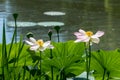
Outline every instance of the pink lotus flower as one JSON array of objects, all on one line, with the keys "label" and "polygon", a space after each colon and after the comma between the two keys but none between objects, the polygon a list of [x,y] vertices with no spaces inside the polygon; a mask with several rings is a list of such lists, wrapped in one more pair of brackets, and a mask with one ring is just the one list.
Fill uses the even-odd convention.
[{"label": "pink lotus flower", "polygon": [[80,29],[79,32],[75,32],[74,34],[77,38],[78,39],[74,41],[77,42],[84,42],[88,43],[90,41],[91,44],[92,42],[95,43],[99,43],[100,41],[99,37],[103,36],[104,34],[104,32],[102,31],[97,31],[94,35],[92,31],[89,31],[85,32],[84,30]]},{"label": "pink lotus flower", "polygon": [[31,46],[30,49],[31,50],[37,51],[38,50],[43,51],[48,48],[51,49],[55,48],[52,46],[54,45],[49,44],[52,42],[48,41],[44,42],[42,41],[44,40],[40,39],[36,41],[33,37],[30,37],[29,40],[25,40],[25,42]]}]

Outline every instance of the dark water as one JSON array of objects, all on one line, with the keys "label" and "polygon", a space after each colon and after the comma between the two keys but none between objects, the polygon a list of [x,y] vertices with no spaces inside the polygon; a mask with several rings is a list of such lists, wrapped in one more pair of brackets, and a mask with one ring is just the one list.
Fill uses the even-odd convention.
[{"label": "dark water", "polygon": [[[81,28],[85,30],[90,30],[94,32],[101,30],[105,32],[105,34],[102,38],[101,36],[101,40],[100,44],[96,45],[95,46],[96,49],[102,48],[103,49],[113,49],[120,48],[120,37],[119,35],[120,31],[119,26],[120,28],[120,0],[0,0],[0,38],[1,36],[2,34],[2,23],[4,18],[6,21],[6,22],[7,42],[9,43],[11,39],[13,31],[14,30],[13,25],[9,25],[10,21],[14,21],[12,15],[14,13],[19,13],[18,22],[23,22],[20,24],[21,28],[18,28],[18,39],[21,34],[24,36],[29,32],[30,32],[34,33],[35,37],[35,38],[40,39],[38,38],[43,38],[44,40],[48,40],[48,38],[47,33],[50,28],[53,32],[53,38],[52,36],[53,41],[57,41],[57,39],[55,31],[53,28],[53,26],[46,26],[38,25],[38,23],[43,22],[58,22],[62,23],[60,37],[60,41],[62,41],[75,40],[75,36],[73,34],[74,32],[79,30]],[[43,13],[48,11],[57,11],[65,13],[65,15],[58,16],[54,16],[46,15]],[[1,38],[0,43],[2,39],[1,37]],[[24,22],[26,22],[26,23],[22,23]]]}]

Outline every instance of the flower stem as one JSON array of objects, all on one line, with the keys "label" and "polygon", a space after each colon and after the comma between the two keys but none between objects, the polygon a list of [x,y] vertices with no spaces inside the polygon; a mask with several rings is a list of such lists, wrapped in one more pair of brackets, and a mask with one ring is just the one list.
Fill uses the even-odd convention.
[{"label": "flower stem", "polygon": [[66,77],[64,67],[62,70],[61,68],[60,75],[60,80],[66,80]]},{"label": "flower stem", "polygon": [[106,68],[104,68],[104,71],[102,80],[104,80],[106,71]]},{"label": "flower stem", "polygon": [[59,35],[60,27],[59,26],[55,26],[54,29],[56,30],[58,39],[58,42],[60,42]]},{"label": "flower stem", "polygon": [[58,80],[59,76],[60,75],[56,75],[56,80]]},{"label": "flower stem", "polygon": [[15,43],[17,43],[17,19],[18,15],[19,14],[15,13],[13,15],[15,23]]},{"label": "flower stem", "polygon": [[88,57],[88,53],[86,45],[86,43],[84,44],[85,48],[86,58],[86,68],[87,76],[87,80],[88,80],[89,76],[89,72],[88,68],[89,64],[88,66],[88,59],[89,61]]},{"label": "flower stem", "polygon": [[[53,72],[53,66],[51,66],[51,74],[52,80],[54,80],[53,75],[54,77]],[[51,54],[50,59],[54,58],[53,57],[52,52],[52,49],[50,49],[50,56]]]},{"label": "flower stem", "polygon": [[62,80],[62,72],[60,72],[60,80]]},{"label": "flower stem", "polygon": [[[49,29],[48,34],[50,41],[52,40],[52,31],[50,30]],[[52,80],[54,80],[53,75],[53,66],[51,66],[51,74]],[[50,59],[54,58],[53,57],[52,53],[52,49],[50,49]]]},{"label": "flower stem", "polygon": [[15,28],[13,34],[10,46],[8,54],[8,59],[9,59],[12,48],[14,41],[14,39],[16,44],[17,42],[17,20],[18,14],[16,13],[13,14],[15,24]]},{"label": "flower stem", "polygon": [[109,80],[110,76],[110,72],[108,70],[107,75],[107,80]]},{"label": "flower stem", "polygon": [[[6,43],[6,35],[5,31],[6,33],[5,24],[5,20],[3,20],[3,29],[2,42],[2,59],[1,64],[2,62],[1,66],[2,64],[2,80],[5,80],[5,76],[6,72],[5,71],[5,67],[8,71],[8,61],[7,56]],[[6,64],[6,65],[5,66],[5,64]]]},{"label": "flower stem", "polygon": [[[42,52],[40,50],[40,74],[43,74],[42,73],[42,69],[41,58],[42,60],[41,56]],[[40,80],[41,80],[41,75],[40,76]]]},{"label": "flower stem", "polygon": [[88,72],[90,72],[90,68],[91,60],[91,49],[90,40],[89,43],[89,56],[88,54],[89,61],[88,66],[89,64],[88,68]]},{"label": "flower stem", "polygon": [[89,80],[89,75],[90,69],[91,57],[91,49],[90,40],[87,47],[85,42],[85,47],[86,59],[86,68],[87,76],[87,80]]}]

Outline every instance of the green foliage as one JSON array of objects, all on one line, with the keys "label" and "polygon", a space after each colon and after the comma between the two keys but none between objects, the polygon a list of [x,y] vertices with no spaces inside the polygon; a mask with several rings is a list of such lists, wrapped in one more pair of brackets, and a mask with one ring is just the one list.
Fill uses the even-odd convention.
[{"label": "green foliage", "polygon": [[[5,80],[8,78],[7,77],[9,78],[10,76],[11,78],[11,80],[13,80],[13,78],[15,75],[13,75],[15,72],[16,75],[16,76],[22,73],[22,67],[24,64],[25,60],[27,60],[26,65],[33,63],[32,62],[32,60],[28,52],[27,53],[28,46],[27,45],[23,46],[23,42],[21,46],[20,47],[20,43],[15,43],[17,44],[13,44],[11,50],[11,52],[9,58],[8,57],[9,47],[10,49],[11,44],[7,44],[6,47],[7,57],[3,59],[7,60],[8,63],[5,63],[7,64],[3,66],[6,67],[7,67],[6,65],[8,65],[8,67],[7,70],[9,71],[7,71],[9,74],[9,76],[6,76],[6,78]],[[0,43],[0,60],[1,62],[3,57],[2,56],[2,46]],[[1,71],[2,72],[0,68],[0,72],[2,75]],[[2,66],[1,63],[0,66]]]},{"label": "green foliage", "polygon": [[[72,41],[67,41],[69,42],[54,43],[56,42],[51,43],[53,44],[55,48],[52,51],[53,57],[54,58],[50,59],[50,50],[48,49],[43,52],[42,53],[42,73],[43,74],[39,73],[39,69],[40,70],[38,61],[40,60],[40,56],[39,58],[40,53],[38,52],[30,51],[28,46],[25,44],[20,42],[18,43],[14,43],[12,46],[11,51],[8,62],[9,70],[10,75],[13,76],[11,79],[16,75],[21,75],[30,74],[25,76],[28,80],[29,76],[29,75],[33,77],[41,75],[44,77],[51,77],[50,72],[50,67],[53,66],[54,70],[54,75],[60,75],[60,73],[63,69],[64,70],[66,77],[73,77],[81,73],[85,70],[84,67],[84,58],[83,60],[82,56],[84,53],[84,47],[83,43],[75,43]],[[6,45],[7,49],[7,53],[8,52],[11,45],[12,44],[8,44],[9,45]],[[26,79],[21,77],[20,79]],[[12,73],[15,73],[15,75],[14,74]]]},{"label": "green foliage", "polygon": [[[58,37],[58,42],[60,43],[52,42],[54,49],[52,50],[48,49],[41,53],[39,52],[31,51],[29,50],[29,46],[24,43],[21,35],[19,42],[17,44],[17,36],[16,38],[17,32],[17,27],[16,22],[17,14],[14,14],[15,22],[15,28],[11,43],[6,45],[5,21],[3,24],[3,41],[1,45],[0,43],[0,63],[1,61],[0,68],[0,80],[9,80],[7,79],[14,80],[36,80],[41,78],[41,80],[45,80],[52,79],[51,70],[51,66],[53,69],[54,79],[58,80],[62,80],[70,77],[74,77],[80,74],[86,70],[85,63],[85,61],[83,57],[85,49],[84,44],[85,43],[74,43],[74,41],[60,42],[59,41],[59,34]],[[104,79],[106,80],[119,78],[120,80],[120,50],[116,50],[110,51],[98,50],[100,51],[93,51],[91,55],[91,70],[95,70],[93,74],[96,79],[97,80]],[[41,64],[41,65],[39,64],[40,62]],[[51,55],[52,53],[52,57]],[[41,66],[42,64],[42,68]]]},{"label": "green foliage", "polygon": [[[79,74],[85,70],[84,67],[84,61],[82,57],[82,56],[84,52],[84,44],[82,43],[74,43],[73,41],[69,41],[67,42],[63,42],[57,43],[53,42],[52,45],[53,43],[54,49],[52,51],[53,57],[51,60],[50,55],[50,51],[49,49],[45,50],[42,54],[42,72],[47,75],[49,75],[49,77],[51,77],[50,74],[50,69],[52,65],[54,69],[54,75],[57,75],[55,76],[59,75],[62,70],[64,70],[66,77],[71,77],[75,76]],[[33,62],[37,62],[38,59],[39,61],[39,54],[40,54],[39,52],[35,53],[31,51],[28,52],[30,53],[33,60]]]},{"label": "green foliage", "polygon": [[[8,63],[8,67],[9,75],[11,78],[11,80],[15,78],[14,77],[16,74],[16,79],[22,80],[27,79],[31,80],[38,79],[41,74],[43,80],[46,78],[51,78],[50,67],[53,66],[54,74],[54,79],[55,79],[57,75],[59,80],[61,71],[63,71],[66,78],[70,77],[74,77],[85,71],[85,62],[83,57],[82,56],[84,53],[84,44],[82,43],[75,43],[72,41],[68,41],[66,42],[59,42],[61,43],[52,42],[55,48],[52,51],[53,57],[51,60],[50,55],[50,50],[48,49],[43,52],[42,53],[42,58],[41,56],[42,62],[42,73],[39,73],[40,71],[39,63],[40,57],[39,58],[40,53],[38,52],[31,51],[29,50],[29,46],[21,42],[17,43],[14,43],[11,49],[10,58],[9,56]],[[95,80],[99,80],[103,78],[103,74],[105,69],[105,79],[111,79],[120,78],[120,57],[120,52],[117,48],[117,50],[105,51],[104,50],[94,51],[92,52],[91,61],[91,70],[94,70],[93,76],[97,79]],[[2,44],[0,44],[0,60],[2,59],[2,55],[1,57],[2,51]],[[6,47],[7,52],[8,52],[11,44],[7,44]],[[2,66],[1,63],[0,66]],[[0,71],[1,72],[1,69]],[[0,73],[1,74],[3,73]]]},{"label": "green foliage", "polygon": [[[65,76],[68,77],[75,77],[75,76],[80,74],[81,73],[85,70],[84,67],[84,61],[82,57],[82,56],[84,53],[84,44],[82,43],[75,43],[72,41],[67,41],[69,42],[54,43],[53,44],[55,48],[53,50],[52,49],[53,59],[49,60],[47,64],[47,65],[52,66],[53,66],[56,72],[53,72],[57,75],[59,75],[61,71],[64,71]],[[49,52],[45,53],[48,57],[48,53]],[[46,59],[45,57],[44,59]]]},{"label": "green foliage", "polygon": [[[10,54],[10,57],[8,62],[9,62],[9,64],[12,64],[12,63],[17,62],[19,66],[22,66],[24,64],[25,58],[27,61],[28,64],[31,63],[32,61],[31,61],[32,60],[27,50],[30,47],[26,45],[24,45],[24,43],[20,46],[19,44],[21,43],[13,44],[12,49],[11,49],[11,54]],[[8,44],[7,47],[9,49],[9,48],[11,44]],[[21,48],[22,50],[20,50]],[[23,45],[24,45],[24,46]],[[20,47],[20,48],[19,48]]]},{"label": "green foliage", "polygon": [[96,80],[102,79],[104,71],[105,71],[105,80],[107,79],[111,79],[120,78],[120,74],[119,76],[120,72],[120,52],[117,50],[110,51],[98,50],[100,51],[93,52],[92,55],[92,62],[91,67],[92,65],[92,70],[95,70],[94,75],[96,78]]},{"label": "green foliage", "polygon": [[[84,52],[84,48],[83,45],[84,47],[83,43],[74,43],[73,41],[69,41],[65,43],[60,42],[62,43],[60,43],[54,44],[55,48],[53,50],[53,60],[50,62],[52,62],[52,66],[53,66],[59,71],[64,70],[66,74],[66,75],[70,73],[75,73],[73,74],[77,75],[81,73],[83,68],[83,64],[82,63],[84,62],[82,56]],[[80,72],[76,74],[75,72],[78,71]],[[78,67],[80,68],[77,68]]]}]

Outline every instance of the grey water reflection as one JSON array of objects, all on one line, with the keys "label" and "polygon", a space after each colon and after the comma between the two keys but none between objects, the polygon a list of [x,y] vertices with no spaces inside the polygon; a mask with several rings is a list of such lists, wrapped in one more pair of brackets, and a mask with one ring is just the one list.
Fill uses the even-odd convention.
[{"label": "grey water reflection", "polygon": [[[35,36],[36,39],[42,38],[46,40],[48,39],[47,33],[50,28],[53,32],[53,41],[55,41],[57,40],[55,31],[53,28],[53,26],[50,26],[47,24],[46,23],[47,27],[43,25],[32,25],[32,23],[47,22],[45,21],[49,22],[53,21],[54,22],[60,22],[64,25],[61,26],[60,42],[61,41],[75,40],[75,36],[73,34],[74,32],[79,30],[81,28],[85,30],[91,30],[95,32],[98,30],[100,30],[105,31],[105,35],[101,38],[101,43],[92,48],[99,49],[99,48],[106,49],[113,49],[120,48],[120,40],[119,35],[120,31],[119,27],[120,27],[120,4],[120,0],[0,0],[0,28],[2,24],[2,19],[6,18],[6,24],[8,43],[10,42],[14,28],[9,25],[8,23],[12,21],[14,21],[12,15],[12,13],[17,13],[19,14],[18,21],[19,22],[27,22],[27,27],[22,23],[22,25],[19,23],[22,27],[19,27],[18,30],[18,38],[21,34],[24,36],[29,32],[33,32]],[[58,12],[62,12],[66,15],[62,15],[60,16],[55,14],[55,13],[50,13],[50,15],[43,14],[46,12],[50,12],[51,11]],[[0,30],[0,35],[1,33],[2,29],[1,27]],[[54,14],[56,15],[54,16],[53,16]],[[0,36],[1,38],[1,34]],[[1,43],[1,39],[0,41]]]}]

